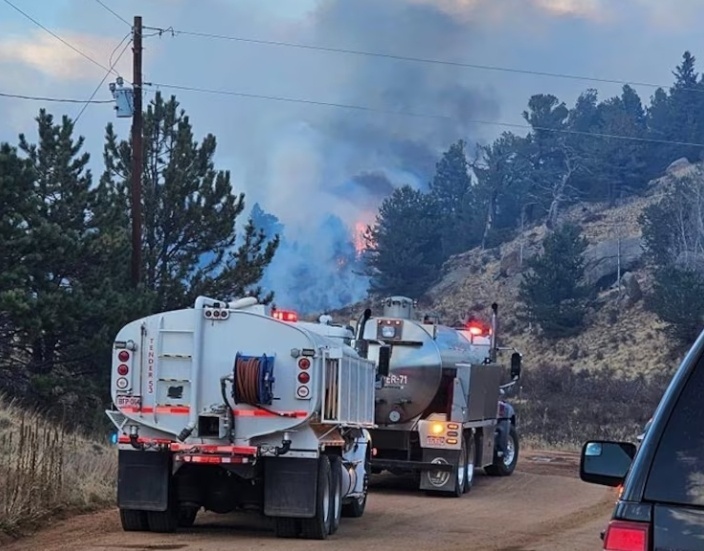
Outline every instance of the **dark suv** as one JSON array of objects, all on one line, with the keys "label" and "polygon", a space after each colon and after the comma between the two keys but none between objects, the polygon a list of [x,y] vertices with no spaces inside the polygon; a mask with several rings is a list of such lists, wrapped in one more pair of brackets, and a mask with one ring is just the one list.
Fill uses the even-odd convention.
[{"label": "dark suv", "polygon": [[704,332],[701,333],[673,377],[656,410],[640,446],[625,442],[589,441],[583,446],[580,467],[580,476],[583,481],[614,487],[623,485],[611,520],[603,535],[604,550],[621,551],[704,551]]}]

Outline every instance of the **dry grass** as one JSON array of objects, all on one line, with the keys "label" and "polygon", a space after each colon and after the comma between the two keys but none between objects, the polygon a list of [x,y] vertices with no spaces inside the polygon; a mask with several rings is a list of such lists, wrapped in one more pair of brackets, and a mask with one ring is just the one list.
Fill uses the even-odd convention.
[{"label": "dry grass", "polygon": [[40,414],[27,412],[16,406],[8,399],[0,395],[0,533],[17,535],[24,529],[38,526],[49,517],[70,512],[83,512],[114,504],[115,497],[115,483],[117,476],[117,454],[107,446],[99,444],[74,432],[47,422]]}]

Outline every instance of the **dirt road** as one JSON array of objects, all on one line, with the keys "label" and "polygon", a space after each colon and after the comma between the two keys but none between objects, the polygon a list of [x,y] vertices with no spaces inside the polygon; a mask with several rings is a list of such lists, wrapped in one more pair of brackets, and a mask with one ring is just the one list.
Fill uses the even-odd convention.
[{"label": "dirt road", "polygon": [[222,549],[308,551],[312,549],[329,549],[357,551],[429,550],[436,551],[466,550],[523,551],[551,551],[562,548],[580,551],[600,549],[599,533],[607,523],[615,498],[614,491],[582,483],[576,478],[577,466],[575,455],[525,452],[513,477],[502,479],[478,476],[471,492],[459,499],[429,497],[412,489],[406,479],[384,476],[375,479],[365,514],[361,519],[344,519],[338,533],[327,542],[276,539],[265,519],[251,515],[228,515],[200,514],[194,528],[169,535],[121,532],[116,510],[74,518],[31,537],[2,546],[5,551],[89,551],[153,550],[218,551]]}]

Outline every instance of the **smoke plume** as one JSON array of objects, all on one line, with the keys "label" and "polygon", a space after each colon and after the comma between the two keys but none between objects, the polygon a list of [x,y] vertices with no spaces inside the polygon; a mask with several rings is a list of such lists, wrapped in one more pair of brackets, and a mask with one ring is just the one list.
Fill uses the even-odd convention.
[{"label": "smoke plume", "polygon": [[[369,106],[376,111],[356,113],[346,109],[304,110],[298,119],[279,124],[277,134],[262,163],[267,169],[256,198],[264,210],[275,215],[283,223],[285,240],[267,274],[266,282],[274,285],[278,300],[307,312],[339,307],[364,297],[368,281],[356,272],[349,251],[355,225],[373,223],[379,203],[399,185],[427,186],[441,153],[459,138],[477,138],[472,118],[490,119],[498,117],[498,106],[491,93],[476,76],[445,66],[352,55],[324,54],[315,68],[318,82],[326,75],[337,81],[332,101],[341,104]],[[296,41],[363,51],[398,53],[413,57],[460,59],[477,46],[473,45],[471,25],[432,5],[410,3],[406,0],[334,0],[321,3],[303,27],[294,32]],[[400,110],[421,116],[400,115]]]}]

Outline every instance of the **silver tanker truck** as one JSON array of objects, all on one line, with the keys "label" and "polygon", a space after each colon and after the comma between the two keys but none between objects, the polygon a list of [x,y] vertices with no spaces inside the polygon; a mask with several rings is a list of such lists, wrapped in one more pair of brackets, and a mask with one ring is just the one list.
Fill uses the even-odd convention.
[{"label": "silver tanker truck", "polygon": [[[385,357],[391,351],[388,377],[380,377],[375,396],[375,421],[377,428],[371,430],[374,453],[371,463],[373,474],[388,470],[395,475],[414,471],[420,490],[450,494],[459,497],[471,489],[476,468],[483,468],[487,475],[506,476],[513,474],[518,458],[519,446],[515,410],[503,399],[520,379],[521,354],[512,348],[498,348],[496,338],[497,304],[492,304],[492,323],[483,331],[476,326],[449,327],[427,316],[422,321],[415,319],[415,302],[403,296],[393,296],[383,300],[383,312],[375,317],[369,308],[357,320],[355,347],[362,356],[374,360],[383,348]],[[512,351],[509,370],[496,359],[504,351]]]}]

